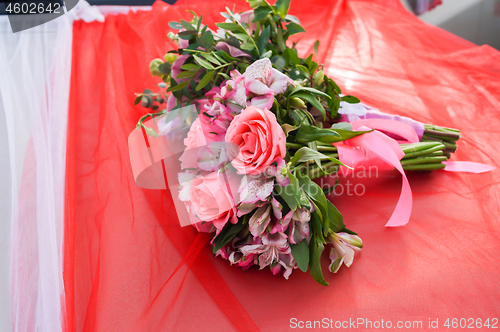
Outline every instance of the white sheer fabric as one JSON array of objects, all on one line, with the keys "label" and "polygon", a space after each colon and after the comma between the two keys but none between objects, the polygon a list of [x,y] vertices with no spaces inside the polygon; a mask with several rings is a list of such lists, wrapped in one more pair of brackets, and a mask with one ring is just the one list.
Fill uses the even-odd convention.
[{"label": "white sheer fabric", "polygon": [[41,26],[13,34],[6,16],[0,17],[0,331],[61,331],[64,299],[63,271],[64,187],[66,160],[66,128],[71,75],[72,25],[74,20],[81,19],[87,22],[104,20],[104,15],[126,13],[130,10],[148,10],[152,7],[105,6],[100,9],[81,0],[76,7],[68,13]]},{"label": "white sheer fabric", "polygon": [[86,3],[82,3],[71,12],[41,26],[13,34],[6,16],[0,17],[0,151],[1,155],[0,170],[1,197],[0,214],[0,331],[60,331],[62,307],[64,298],[62,269],[64,210],[64,189],[66,142],[66,128],[71,69],[72,25],[74,18],[81,17],[87,20],[104,19],[97,9],[91,7]]}]

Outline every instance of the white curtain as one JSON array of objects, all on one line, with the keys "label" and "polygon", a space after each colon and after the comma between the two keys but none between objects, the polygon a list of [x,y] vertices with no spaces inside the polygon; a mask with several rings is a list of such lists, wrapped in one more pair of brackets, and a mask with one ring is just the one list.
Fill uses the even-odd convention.
[{"label": "white curtain", "polygon": [[72,43],[72,25],[74,20],[81,19],[87,22],[96,20],[104,22],[104,15],[126,13],[130,10],[148,10],[152,7],[105,6],[97,8],[81,0],[74,9],[59,18],[37,27],[13,34],[7,16],[0,16],[0,331],[39,331],[56,332],[62,330],[62,308],[64,304],[63,262],[64,206],[64,189],[66,158],[66,130],[71,73]]},{"label": "white curtain", "polygon": [[87,21],[104,18],[97,9],[90,7],[86,2],[82,2],[70,12],[45,24],[28,30],[13,34],[6,16],[0,17],[0,221],[0,331],[61,331],[62,306],[64,299],[62,264],[63,259],[64,191],[66,143],[66,128],[71,69],[72,27],[73,20],[81,18]]}]

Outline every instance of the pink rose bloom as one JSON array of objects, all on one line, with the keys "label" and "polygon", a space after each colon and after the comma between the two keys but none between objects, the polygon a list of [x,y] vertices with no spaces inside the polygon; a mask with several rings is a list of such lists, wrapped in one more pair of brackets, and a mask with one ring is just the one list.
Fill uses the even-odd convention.
[{"label": "pink rose bloom", "polygon": [[181,163],[181,167],[184,169],[191,168],[198,168],[198,154],[199,148],[203,147],[208,145],[207,140],[204,134],[200,123],[200,119],[198,117],[192,124],[187,136],[184,140],[184,142],[186,149],[179,159],[180,159]]},{"label": "pink rose bloom", "polygon": [[210,222],[214,225],[218,233],[230,219],[233,224],[237,224],[236,209],[233,203],[238,200],[237,195],[237,190],[232,190],[232,185],[227,185],[226,180],[228,177],[230,184],[238,179],[232,178],[230,174],[226,174],[227,178],[224,174],[217,172],[213,172],[206,175],[194,178],[190,184],[190,212],[193,223],[199,223],[199,221]]},{"label": "pink rose bloom", "polygon": [[237,169],[238,174],[248,174],[257,175],[263,173],[272,163],[285,157],[286,153],[286,137],[274,114],[267,110],[262,110],[250,105],[241,114],[237,115],[231,123],[226,133],[226,142],[234,144],[239,147],[238,155],[231,156],[233,166]]}]

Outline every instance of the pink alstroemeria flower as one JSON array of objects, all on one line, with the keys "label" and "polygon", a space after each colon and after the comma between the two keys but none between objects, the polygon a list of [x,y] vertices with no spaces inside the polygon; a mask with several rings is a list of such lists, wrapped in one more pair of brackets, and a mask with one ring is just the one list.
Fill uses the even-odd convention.
[{"label": "pink alstroemeria flower", "polygon": [[273,233],[280,232],[284,232],[288,227],[289,231],[289,242],[292,244],[296,244],[301,242],[302,240],[307,239],[309,242],[309,236],[310,232],[309,228],[310,212],[305,209],[300,208],[293,211],[291,211],[284,216],[282,221],[273,227],[270,232]]},{"label": "pink alstroemeria flower", "polygon": [[274,275],[280,272],[282,266],[284,269],[284,276],[287,280],[294,268],[297,268],[296,262],[294,261],[289,244],[287,240],[287,235],[283,233],[268,234],[268,233],[261,237],[262,244],[254,244],[241,247],[240,250],[245,256],[251,254],[259,254],[258,258],[256,258],[261,270],[267,266],[270,267]]},{"label": "pink alstroemeria flower", "polygon": [[246,92],[244,80],[244,76],[236,70],[230,72],[231,79],[227,81],[220,89],[220,93],[214,96],[214,99],[220,99],[226,101],[226,106],[232,113],[236,114],[240,114],[243,109],[247,107],[247,99],[248,97]]},{"label": "pink alstroemeria flower", "polygon": [[333,246],[330,252],[331,263],[329,267],[332,273],[336,273],[339,269],[343,262],[348,268],[352,263],[354,258],[355,252],[360,250],[363,247],[361,238],[357,236],[346,233],[340,232],[342,233],[335,233],[329,237],[332,242]]},{"label": "pink alstroemeria flower", "polygon": [[256,254],[249,254],[245,256],[239,249],[243,246],[248,245],[254,243],[252,235],[245,238],[241,238],[237,236],[229,243],[217,251],[215,254],[216,257],[220,255],[223,258],[229,261],[231,265],[235,265],[239,266],[244,270],[245,270],[254,265],[254,261],[257,256]]},{"label": "pink alstroemeria flower", "polygon": [[199,100],[200,106],[201,111],[199,116],[201,127],[206,138],[210,142],[215,141],[217,142],[224,141],[227,130],[230,124],[234,117],[231,113],[231,110],[218,101],[211,103],[207,100]]},{"label": "pink alstroemeria flower", "polygon": [[[267,227],[274,221],[274,223],[278,222],[282,217],[282,207],[280,203],[273,197],[272,197],[270,201],[265,202],[260,205],[252,216],[249,220],[249,228],[250,232],[254,237],[258,237],[265,233]],[[258,206],[258,204],[255,205]]]},{"label": "pink alstroemeria flower", "polygon": [[288,84],[294,85],[293,80],[272,67],[272,63],[267,57],[256,61],[249,66],[244,73],[245,79],[245,86],[248,94],[251,93],[257,96],[251,99],[251,105],[255,106],[262,109],[263,108],[270,109],[274,101],[274,95],[284,94],[288,88]]},{"label": "pink alstroemeria flower", "polygon": [[225,42],[218,42],[215,47],[216,50],[221,50],[227,53],[233,57],[247,57],[251,58],[251,55],[233,46],[232,46]]}]

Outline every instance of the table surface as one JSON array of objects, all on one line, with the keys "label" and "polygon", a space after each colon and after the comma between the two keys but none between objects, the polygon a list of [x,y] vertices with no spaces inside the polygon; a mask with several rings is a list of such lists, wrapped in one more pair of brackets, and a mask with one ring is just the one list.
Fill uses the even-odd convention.
[{"label": "table surface", "polygon": [[[341,321],[360,318],[376,321],[422,321],[424,331],[437,318],[441,329],[447,318],[500,318],[499,211],[499,173],[471,174],[440,172],[408,175],[414,198],[413,212],[408,226],[388,229],[383,227],[394,209],[401,189],[401,177],[396,173],[382,173],[375,179],[343,179],[366,185],[365,195],[330,197],[343,214],[347,226],[360,234],[365,246],[350,268],[343,268],[335,275],[327,274],[328,288],[317,284],[309,275],[296,270],[288,280],[254,268],[245,272],[211,255],[207,245],[192,259],[200,244],[191,228],[179,228],[170,196],[165,191],[143,190],[134,184],[128,157],[127,137],[144,110],[133,106],[134,93],[157,84],[147,71],[149,60],[161,56],[173,46],[166,40],[169,21],[190,17],[184,9],[193,9],[213,26],[225,5],[232,7],[232,2],[179,1],[174,7],[157,2],[151,11],[108,17],[105,23],[75,23],[74,32],[72,88],[69,111],[66,189],[65,252],[64,271],[68,328],[72,330],[121,331],[179,330],[230,331],[283,331],[291,329],[290,320],[312,321],[324,318]],[[422,22],[405,10],[398,1],[325,1],[292,2],[291,14],[298,16],[307,32],[300,40],[300,54],[311,53],[316,39],[320,40],[319,60],[344,91],[385,112],[409,116],[422,122],[460,128],[464,134],[453,160],[470,160],[499,166],[496,144],[500,137],[500,53],[487,46],[477,46],[445,31]],[[235,1],[237,12],[247,9],[244,1]],[[189,258],[176,274],[169,278],[184,257]],[[328,260],[325,254],[323,269],[327,269]],[[364,325],[357,330],[371,330]]]}]

